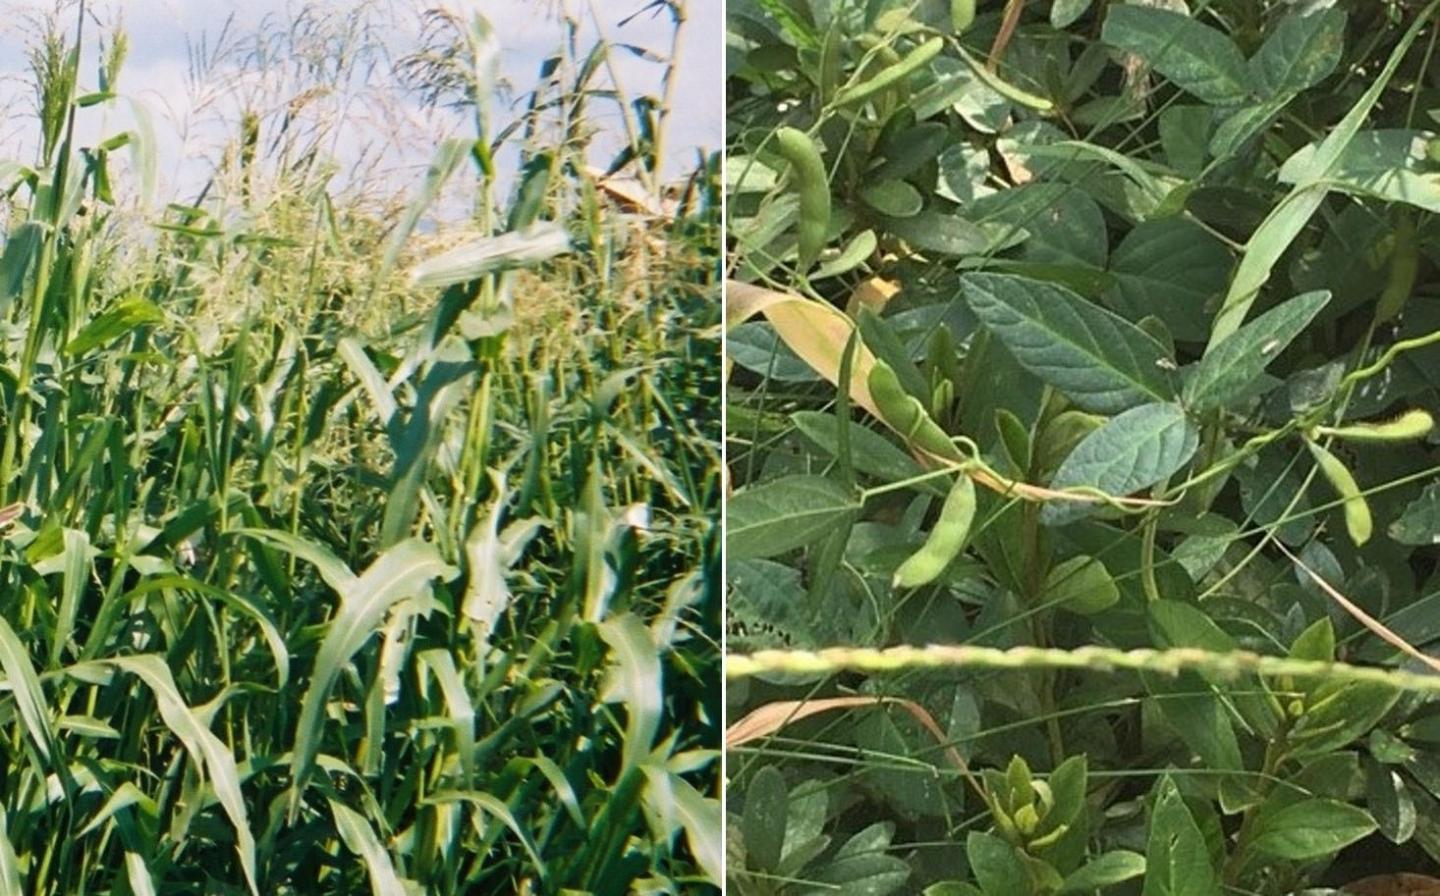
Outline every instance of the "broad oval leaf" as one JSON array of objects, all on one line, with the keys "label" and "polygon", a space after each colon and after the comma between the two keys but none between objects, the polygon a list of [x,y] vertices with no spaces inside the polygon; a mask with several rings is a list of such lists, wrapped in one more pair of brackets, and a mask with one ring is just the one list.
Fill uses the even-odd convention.
[{"label": "broad oval leaf", "polygon": [[1342,8],[1335,6],[1310,14],[1294,13],[1282,19],[1249,62],[1252,77],[1261,90],[1273,97],[1291,94],[1307,89],[1330,75],[1339,63],[1343,49],[1346,15]]},{"label": "broad oval leaf", "polygon": [[[1345,146],[1326,173],[1327,185],[1339,190],[1389,201],[1407,203],[1431,212],[1440,212],[1440,174],[1428,156],[1428,148],[1437,135],[1431,132],[1399,129],[1362,130]],[[1295,152],[1281,167],[1280,181],[1293,184],[1300,183],[1315,167],[1320,144],[1312,143]]]},{"label": "broad oval leaf", "polygon": [[745,794],[745,803],[740,827],[747,854],[747,867],[764,872],[776,872],[784,853],[786,809],[789,793],[782,773],[774,766],[766,765],[757,770]]},{"label": "broad oval leaf", "polygon": [[1304,860],[1335,853],[1344,847],[1366,836],[1377,828],[1376,822],[1367,812],[1349,804],[1327,799],[1306,799],[1268,813],[1262,811],[1252,846],[1258,852],[1277,858],[1291,860]]},{"label": "broad oval leaf", "polygon": [[1240,50],[1225,34],[1184,14],[1164,9],[1134,5],[1113,5],[1103,26],[1102,39],[1107,43],[1138,55],[1177,86],[1208,103],[1225,106],[1238,105],[1250,98],[1250,74]]},{"label": "broad oval leaf", "polygon": [[998,836],[977,831],[969,833],[966,843],[966,852],[972,872],[986,894],[1029,892],[1029,877],[1022,860],[1013,846]]},{"label": "broad oval leaf", "polygon": [[[1117,416],[1086,437],[1062,463],[1051,483],[1055,490],[1089,485],[1117,498],[1158,483],[1182,468],[1190,459],[1198,446],[1199,434],[1181,408],[1173,404],[1161,403],[1140,406]],[[1076,502],[1054,502],[1046,504],[1040,519],[1048,525],[1058,525],[1083,517],[1097,505]]]},{"label": "broad oval leaf", "polygon": [[1066,878],[1061,893],[1087,893],[1140,876],[1146,872],[1146,861],[1143,855],[1125,850],[1116,850],[1099,855]]},{"label": "broad oval leaf", "polygon": [[1079,555],[1054,566],[1046,578],[1043,591],[1045,601],[1074,612],[1087,615],[1101,612],[1120,600],[1120,592],[1108,570],[1099,560],[1087,555]]},{"label": "broad oval leaf", "polygon": [[982,323],[1001,340],[1022,366],[1063,392],[1085,410],[1109,414],[1153,402],[1172,400],[1176,394],[1164,346],[1137,326],[1058,285],[1005,274],[974,273],[962,279],[965,296]]},{"label": "broad oval leaf", "polygon": [[778,555],[813,542],[837,525],[841,524],[859,509],[858,503],[848,491],[832,480],[820,476],[796,475],[753,485],[735,494],[727,504],[727,551],[730,562]]},{"label": "broad oval leaf", "polygon": [[1191,221],[1180,217],[1167,217],[1140,223],[1125,236],[1111,256],[1110,268],[1115,284],[1105,301],[1129,320],[1135,321],[1152,314],[1161,318],[1177,340],[1203,342],[1208,335],[1210,320],[1207,303],[1224,293],[1233,262],[1232,255],[1222,242]]}]

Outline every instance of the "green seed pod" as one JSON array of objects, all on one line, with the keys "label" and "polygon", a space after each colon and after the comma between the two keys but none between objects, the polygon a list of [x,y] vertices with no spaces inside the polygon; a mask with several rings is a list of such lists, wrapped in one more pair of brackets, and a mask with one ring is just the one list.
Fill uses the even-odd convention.
[{"label": "green seed pod", "polygon": [[939,517],[921,549],[906,559],[895,572],[892,584],[894,588],[916,588],[934,581],[963,549],[976,511],[975,487],[969,476],[961,471],[946,498]]},{"label": "green seed pod", "polygon": [[952,27],[956,34],[963,34],[974,21],[976,10],[975,0],[952,0],[950,8]]},{"label": "green seed pod", "polygon": [[929,40],[912,50],[898,62],[887,67],[861,83],[837,93],[834,102],[836,106],[846,106],[858,103],[891,86],[900,82],[926,65],[939,54],[944,45],[944,39],[937,37]]},{"label": "green seed pod", "polygon": [[867,385],[874,403],[885,423],[909,442],[936,456],[950,460],[962,460],[962,456],[941,427],[929,415],[921,401],[905,391],[893,369],[877,358],[867,378]]},{"label": "green seed pod", "polygon": [[1375,315],[1375,322],[1379,324],[1390,320],[1399,315],[1413,291],[1418,271],[1419,246],[1415,225],[1409,216],[1400,217],[1394,232],[1394,246],[1390,258],[1387,282],[1378,300]]},{"label": "green seed pod", "polygon": [[1358,546],[1369,540],[1373,530],[1373,523],[1368,505],[1352,475],[1341,460],[1317,443],[1306,440],[1306,444],[1324,475],[1343,500],[1343,509],[1347,530],[1352,542]]},{"label": "green seed pod", "polygon": [[1389,421],[1374,423],[1362,423],[1336,427],[1315,427],[1315,433],[1342,439],[1365,442],[1411,441],[1424,438],[1434,427],[1434,419],[1429,412],[1419,409],[1412,409]]},{"label": "green seed pod", "polygon": [[793,127],[783,127],[776,131],[775,138],[780,152],[793,169],[795,185],[799,200],[798,245],[798,267],[803,272],[811,268],[825,245],[831,210],[831,197],[823,160],[817,145],[809,135]]}]

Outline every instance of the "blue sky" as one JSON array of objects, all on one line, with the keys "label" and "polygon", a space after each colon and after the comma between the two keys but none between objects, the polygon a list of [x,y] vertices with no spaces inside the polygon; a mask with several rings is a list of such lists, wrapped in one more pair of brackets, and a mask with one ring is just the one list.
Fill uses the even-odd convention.
[{"label": "blue sky", "polygon": [[[269,71],[240,74],[224,57],[203,81],[192,78],[192,57],[201,48],[214,48],[228,19],[232,37],[257,33],[267,17],[291,22],[309,5],[289,0],[92,0],[91,9],[103,23],[122,18],[132,47],[119,85],[121,94],[143,104],[155,121],[162,179],[184,193],[204,165],[194,159],[211,157],[233,132],[238,96],[284,95],[286,83]],[[484,0],[322,0],[317,4],[387,23],[384,39],[394,53],[411,46],[419,26],[417,10],[442,4],[457,12],[478,11],[490,20],[501,40],[501,75],[521,91],[534,82],[539,61],[557,47],[561,32],[554,11],[567,7],[585,23],[579,45],[587,48],[595,38],[591,10],[610,40],[640,46],[662,54],[669,50],[669,16],[639,15],[622,28],[620,22],[646,5],[646,0]],[[369,173],[384,166],[383,180],[410,180],[420,172],[436,142],[447,135],[467,136],[467,122],[452,113],[421,110],[417,105],[378,113],[383,104],[366,95],[351,98],[344,107],[354,126],[334,142],[336,157],[361,163]],[[689,170],[697,147],[716,149],[721,142],[721,3],[717,0],[691,0],[667,163],[670,173]],[[5,25],[0,25],[0,112],[20,113],[32,106],[23,53],[26,15],[55,8],[53,0],[0,0]],[[662,66],[627,53],[616,53],[618,75],[627,92],[659,94]],[[30,162],[34,152],[30,122],[7,116],[0,125],[0,157]],[[132,126],[133,118],[123,101],[82,119],[83,138],[93,140]],[[239,90],[220,91],[205,86],[234,73]],[[95,63],[82,62],[82,87],[95,87]],[[611,105],[601,120],[602,128],[618,128],[621,121]],[[73,21],[73,5],[63,3],[64,21]],[[510,119],[504,106],[496,106],[497,120]],[[363,156],[357,147],[369,147],[371,155]]]}]

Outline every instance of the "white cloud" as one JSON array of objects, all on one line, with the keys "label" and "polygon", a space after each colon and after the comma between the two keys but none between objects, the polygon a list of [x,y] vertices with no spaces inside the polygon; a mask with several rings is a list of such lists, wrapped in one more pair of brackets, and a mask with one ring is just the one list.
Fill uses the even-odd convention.
[{"label": "white cloud", "polygon": [[[290,99],[284,66],[246,67],[241,59],[222,57],[216,67],[196,72],[197,59],[215,51],[228,21],[231,42],[256,32],[269,15],[289,22],[311,5],[322,9],[353,8],[388,19],[384,35],[392,53],[403,53],[415,41],[424,0],[375,0],[350,5],[338,0],[307,5],[293,0],[91,0],[90,11],[103,26],[122,20],[132,47],[118,89],[151,109],[157,129],[159,172],[182,197],[198,186],[211,160],[236,131],[242,100],[269,101],[279,119],[281,98]],[[369,154],[380,159],[380,176],[411,183],[444,135],[464,134],[469,122],[450,111],[423,110],[413,98],[402,98],[389,82],[346,96],[311,100],[315,116],[343,114],[348,125],[329,142],[343,165],[353,165]],[[697,147],[717,149],[721,139],[721,13],[719,0],[691,0],[668,155],[671,170],[688,170]],[[554,0],[451,0],[452,9],[483,12],[500,34],[502,75],[523,92],[535,81],[541,60],[559,47],[563,36]],[[0,112],[17,112],[34,107],[22,49],[35,13],[55,9],[54,0],[0,0],[8,25],[0,25]],[[594,4],[607,37],[614,42],[639,45],[661,56],[669,52],[669,14],[635,16],[621,28],[619,21],[648,5],[648,0],[608,0]],[[660,96],[664,66],[622,51],[613,56],[621,84],[630,95]],[[92,143],[135,125],[126,102],[87,109],[79,118],[81,143]],[[28,161],[35,155],[33,124],[7,115],[0,133],[0,156]],[[613,103],[591,106],[592,122],[614,133],[596,140],[602,162],[620,146],[621,116]],[[584,53],[596,37],[588,0],[567,0],[583,23],[576,40]],[[94,89],[97,55],[93,29],[82,62],[82,88]]]}]

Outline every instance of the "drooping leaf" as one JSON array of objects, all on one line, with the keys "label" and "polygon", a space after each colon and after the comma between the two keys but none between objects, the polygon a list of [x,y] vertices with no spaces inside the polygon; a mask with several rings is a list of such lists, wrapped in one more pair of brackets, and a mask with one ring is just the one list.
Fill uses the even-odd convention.
[{"label": "drooping leaf", "polygon": [[258,896],[254,839],[250,829],[235,756],[184,701],[164,660],[154,654],[112,658],[109,663],[138,677],[150,688],[163,721],[183,744],[195,763],[208,778],[223,809],[234,829],[240,864],[251,894]]},{"label": "drooping leaf", "polygon": [[71,356],[77,356],[131,333],[139,326],[164,322],[165,317],[161,309],[148,300],[138,297],[132,297],[123,300],[87,324],[64,348],[64,354]]},{"label": "drooping leaf", "polygon": [[[727,325],[733,327],[758,314],[763,314],[789,349],[829,382],[838,385],[842,359],[855,327],[854,323],[834,306],[736,281],[727,281],[725,292],[725,317]],[[865,384],[876,359],[863,344],[856,347],[851,366],[850,398],[855,405],[879,416]]]},{"label": "drooping leaf", "polygon": [[570,251],[572,241],[563,226],[555,222],[538,222],[519,230],[473,240],[416,265],[410,272],[410,281],[416,288],[441,288],[473,280],[490,273],[535,265]]},{"label": "drooping leaf", "polygon": [[406,896],[407,891],[399,877],[389,856],[370,824],[364,816],[340,802],[330,798],[329,803],[336,825],[336,829],[347,848],[361,858],[366,868],[372,896]]},{"label": "drooping leaf", "polygon": [[292,783],[291,812],[297,808],[320,746],[320,740],[331,689],[346,663],[374,634],[393,606],[400,601],[416,597],[435,577],[450,579],[457,571],[444,563],[435,547],[418,539],[408,539],[389,548],[341,594],[339,610],[331,621],[315,660],[309,687],[302,701],[291,762]]},{"label": "drooping leaf", "polygon": [[660,658],[646,626],[633,613],[622,613],[599,623],[599,633],[609,647],[612,664],[602,698],[607,702],[624,702],[627,714],[626,731],[622,760],[625,769],[636,768],[649,753],[660,724],[664,699]]},{"label": "drooping leaf", "polygon": [[0,668],[10,686],[21,721],[41,757],[49,759],[55,735],[47,700],[27,650],[7,620],[0,616]]}]

